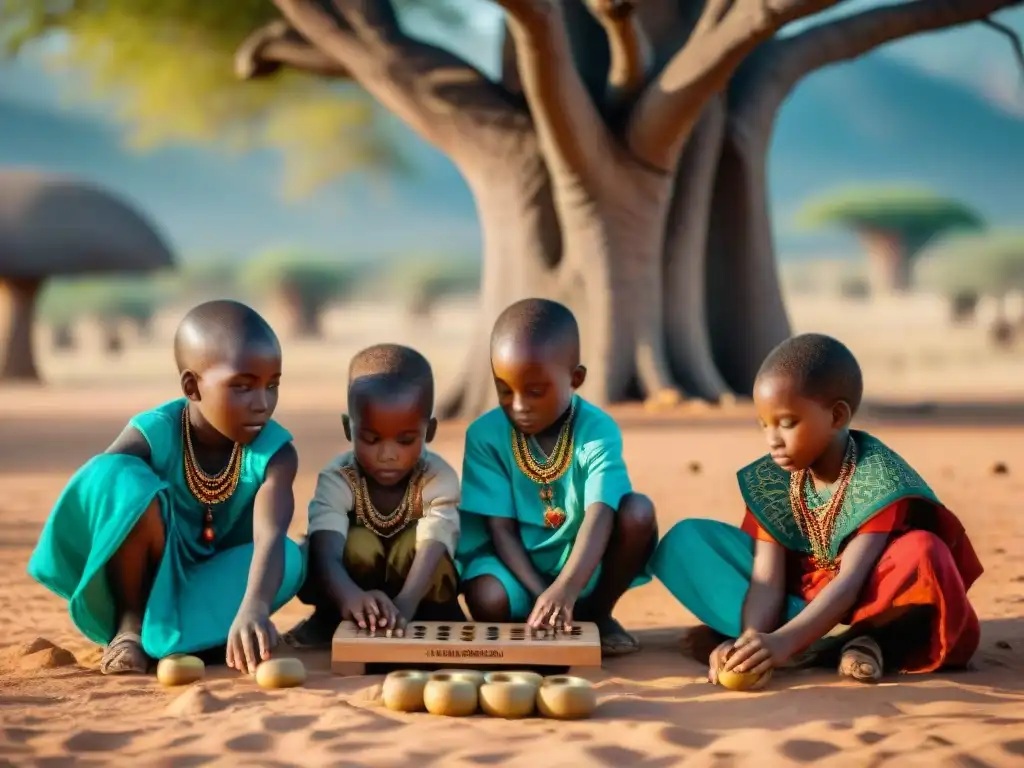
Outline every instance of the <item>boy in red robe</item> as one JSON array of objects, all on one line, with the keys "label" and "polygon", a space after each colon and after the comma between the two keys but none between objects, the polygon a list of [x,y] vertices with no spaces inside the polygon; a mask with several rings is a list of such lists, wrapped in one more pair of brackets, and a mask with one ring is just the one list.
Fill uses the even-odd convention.
[{"label": "boy in red robe", "polygon": [[966,592],[984,571],[959,520],[941,503],[923,479],[902,458],[870,434],[849,428],[861,401],[863,386],[860,367],[849,349],[828,335],[804,334],[783,342],[765,359],[754,384],[754,402],[770,453],[739,471],[738,480],[747,507],[741,528],[710,520],[684,520],[663,538],[655,557],[654,572],[674,596],[723,640],[710,655],[709,679],[716,683],[720,669],[761,674],[794,662],[809,648],[820,662],[828,648],[839,648],[839,672],[861,681],[874,682],[886,672],[922,673],[965,665],[979,646],[980,625]]}]

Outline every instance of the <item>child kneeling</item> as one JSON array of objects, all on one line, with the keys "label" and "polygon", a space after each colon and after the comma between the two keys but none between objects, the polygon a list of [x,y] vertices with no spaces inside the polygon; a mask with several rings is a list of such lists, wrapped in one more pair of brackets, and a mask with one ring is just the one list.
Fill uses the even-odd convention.
[{"label": "child kneeling", "polygon": [[343,420],[346,437],[353,443],[353,450],[336,457],[319,475],[315,494],[309,506],[309,576],[299,593],[299,600],[314,607],[314,613],[286,635],[290,645],[305,648],[327,648],[341,619],[351,620],[364,629],[401,632],[411,619],[457,620],[463,617],[457,603],[457,577],[453,559],[459,536],[459,480],[454,470],[438,455],[425,449],[437,430],[433,410],[433,375],[428,361],[412,349],[395,345],[379,345],[359,352],[350,363],[347,416]]}]

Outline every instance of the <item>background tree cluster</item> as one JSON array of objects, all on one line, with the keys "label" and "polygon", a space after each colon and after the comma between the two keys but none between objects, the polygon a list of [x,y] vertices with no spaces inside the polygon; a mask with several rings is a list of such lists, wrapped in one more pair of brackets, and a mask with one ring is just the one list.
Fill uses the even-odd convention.
[{"label": "background tree cluster", "polygon": [[387,260],[383,267],[376,262],[357,262],[286,249],[272,249],[244,261],[211,255],[192,258],[177,272],[144,278],[55,279],[45,288],[40,305],[40,320],[49,328],[57,349],[71,349],[76,345],[75,328],[82,320],[97,322],[103,331],[107,351],[120,352],[124,331],[129,328],[145,339],[156,313],[168,307],[226,297],[282,308],[288,318],[287,334],[293,338],[315,338],[321,336],[321,320],[326,309],[360,297],[398,305],[414,319],[428,319],[438,304],[452,297],[473,296],[479,287],[480,264],[471,258],[423,253]]}]

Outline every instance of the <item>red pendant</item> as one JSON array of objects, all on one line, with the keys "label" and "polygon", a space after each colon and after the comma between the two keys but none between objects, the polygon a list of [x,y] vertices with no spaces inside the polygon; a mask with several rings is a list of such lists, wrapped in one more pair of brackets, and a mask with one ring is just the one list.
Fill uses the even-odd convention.
[{"label": "red pendant", "polygon": [[566,519],[566,514],[562,509],[555,507],[550,507],[545,511],[544,518],[545,527],[549,528],[556,529],[562,526]]},{"label": "red pendant", "polygon": [[203,541],[209,544],[213,543],[215,537],[215,533],[213,527],[204,527],[202,534]]}]

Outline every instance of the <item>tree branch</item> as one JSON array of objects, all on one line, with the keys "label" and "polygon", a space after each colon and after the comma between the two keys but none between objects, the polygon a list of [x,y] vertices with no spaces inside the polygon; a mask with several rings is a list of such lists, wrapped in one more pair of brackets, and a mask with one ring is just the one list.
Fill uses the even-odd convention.
[{"label": "tree branch", "polygon": [[556,182],[561,173],[586,184],[599,184],[608,178],[604,170],[609,167],[607,160],[615,153],[615,144],[607,127],[590,97],[574,63],[560,0],[496,0],[508,12],[507,27],[514,40],[520,79],[535,122],[542,150]]},{"label": "tree branch", "polygon": [[345,79],[351,75],[346,68],[306,41],[285,19],[278,19],[256,30],[244,40],[235,55],[235,71],[240,80],[250,80],[271,77],[285,67],[323,76]]},{"label": "tree branch", "polygon": [[529,128],[529,114],[517,107],[505,91],[464,60],[441,48],[411,38],[401,29],[391,0],[273,0],[281,13],[300,35],[342,67],[376,99],[434,145],[456,159],[468,147],[494,152],[493,138],[519,134]]},{"label": "tree branch", "polygon": [[985,20],[997,11],[1020,4],[1023,0],[913,0],[881,6],[812,27],[777,43],[769,66],[786,81],[790,89],[807,74],[828,65],[856,58],[882,45],[907,36]]},{"label": "tree branch", "polygon": [[980,22],[1008,38],[1021,71],[1024,73],[1024,45],[1019,34],[1012,28],[991,18],[985,18]]},{"label": "tree branch", "polygon": [[631,102],[642,89],[654,62],[653,49],[636,10],[636,0],[586,0],[587,7],[604,29],[608,39],[610,55],[610,62],[605,100],[605,107],[614,114]]},{"label": "tree branch", "polygon": [[839,0],[732,0],[710,0],[687,43],[678,51],[640,99],[631,117],[627,131],[627,143],[632,154],[646,165],[667,170],[675,167],[682,149],[709,98],[722,90],[735,70],[752,51],[786,24],[834,5]]}]

